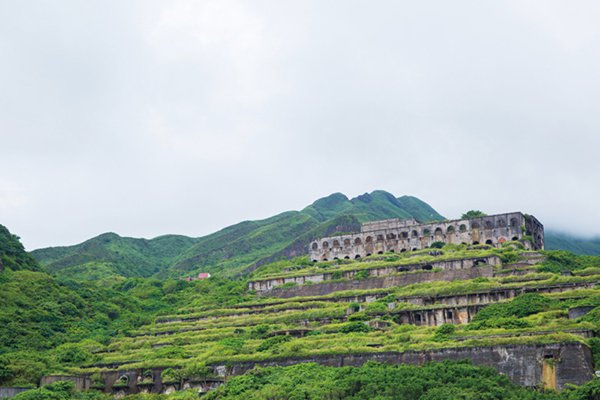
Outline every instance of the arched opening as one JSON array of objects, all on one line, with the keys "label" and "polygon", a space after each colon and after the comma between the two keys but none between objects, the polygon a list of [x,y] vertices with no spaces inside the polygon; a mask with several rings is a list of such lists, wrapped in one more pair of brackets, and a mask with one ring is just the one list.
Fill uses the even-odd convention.
[{"label": "arched opening", "polygon": [[338,240],[334,240],[333,243],[333,248],[339,248],[340,246],[340,242]]},{"label": "arched opening", "polygon": [[315,241],[311,246],[313,250],[317,250],[318,249],[318,245]]},{"label": "arched opening", "polygon": [[485,229],[490,230],[494,228],[494,225],[492,221],[488,220],[487,219],[484,223]]},{"label": "arched opening", "polygon": [[322,244],[322,248],[325,249],[329,248],[329,243],[326,241],[325,240]]},{"label": "arched opening", "polygon": [[360,259],[362,257],[358,254],[356,254],[354,258],[356,259]]},{"label": "arched opening", "polygon": [[345,256],[344,259],[350,259],[350,257],[349,256]]},{"label": "arched opening", "polygon": [[475,245],[479,245],[479,242],[477,241],[473,241],[472,244]]},{"label": "arched opening", "polygon": [[378,251],[377,254],[379,254],[379,255],[383,254],[383,251]]},{"label": "arched opening", "polygon": [[474,266],[485,265],[487,265],[487,261],[484,259],[477,259],[479,260],[474,261]]},{"label": "arched opening", "polygon": [[425,228],[424,230],[423,228],[423,236],[430,236],[431,232],[430,229]]},{"label": "arched opening", "polygon": [[367,257],[373,255],[371,253],[367,253],[366,255]]},{"label": "arched opening", "polygon": [[413,230],[411,234],[412,237],[414,238],[418,238],[418,236],[419,236],[417,231],[415,230]]},{"label": "arched opening", "polygon": [[443,237],[443,232],[441,228],[439,227],[437,228],[436,228],[434,232],[434,237],[435,235],[436,240],[441,240]]},{"label": "arched opening", "polygon": [[354,242],[355,245],[361,245],[361,243],[362,243],[360,238],[357,237]]},{"label": "arched opening", "polygon": [[447,234],[451,234],[455,233],[455,229],[454,226],[449,226],[447,229]]},{"label": "arched opening", "polygon": [[405,249],[404,247],[403,250],[402,248],[400,252],[402,253],[407,251],[406,247]]},{"label": "arched opening", "polygon": [[397,237],[395,233],[390,233],[386,235],[386,239],[389,240],[395,240]]},{"label": "arched opening", "polygon": [[506,227],[506,222],[503,218],[499,219],[497,223],[498,227],[502,227],[500,228]]},{"label": "arched opening", "polygon": [[417,250],[416,246],[415,248],[412,248],[412,251],[417,251]]},{"label": "arched opening", "polygon": [[515,235],[512,239],[512,241],[517,241],[520,239],[516,236]]},{"label": "arched opening", "polygon": [[367,244],[372,243],[373,239],[371,236],[367,236],[366,241]]},{"label": "arched opening", "polygon": [[408,272],[409,270],[409,268],[407,267],[398,267],[397,270],[397,272]]},{"label": "arched opening", "polygon": [[519,226],[518,221],[518,219],[516,218],[511,218],[510,221],[510,226],[514,228],[517,228]]},{"label": "arched opening", "polygon": [[339,260],[339,258],[338,257],[334,257],[333,261],[334,260]]},{"label": "arched opening", "polygon": [[493,241],[491,239],[487,239],[485,243],[488,245],[493,245]]},{"label": "arched opening", "polygon": [[465,224],[461,224],[459,227],[459,231],[462,232],[466,232],[467,230],[466,226]]},{"label": "arched opening", "polygon": [[314,259],[311,261],[314,263],[318,262],[318,260]]},{"label": "arched opening", "polygon": [[344,239],[343,244],[344,242],[344,247],[350,247],[351,243],[350,239]]},{"label": "arched opening", "polygon": [[409,233],[407,232],[402,232],[401,234],[401,238],[404,239],[408,239],[409,235]]},{"label": "arched opening", "polygon": [[390,249],[389,252],[394,253],[395,253],[395,250],[394,249]]},{"label": "arched opening", "polygon": [[322,261],[328,261],[328,259],[327,258],[323,258]]},{"label": "arched opening", "polygon": [[471,228],[475,230],[478,229],[480,229],[480,224],[477,222],[472,222],[471,224]]},{"label": "arched opening", "polygon": [[432,265],[426,265],[422,267],[423,270],[427,270],[429,271],[433,269]]},{"label": "arched opening", "polygon": [[381,235],[377,235],[377,242],[383,242],[384,240],[384,235],[380,234]]}]

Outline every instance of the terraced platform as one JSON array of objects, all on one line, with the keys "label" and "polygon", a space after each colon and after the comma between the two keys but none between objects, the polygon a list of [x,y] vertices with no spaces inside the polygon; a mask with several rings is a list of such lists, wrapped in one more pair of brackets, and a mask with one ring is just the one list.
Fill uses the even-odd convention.
[{"label": "terraced platform", "polygon": [[[600,304],[600,272],[593,269],[564,274],[539,270],[544,256],[536,252],[518,252],[510,248],[428,252],[400,255],[394,254],[357,261],[345,261],[279,267],[273,265],[257,270],[248,288],[256,292],[249,301],[225,307],[191,307],[178,310],[177,314],[160,316],[151,324],[116,338],[105,348],[95,354],[96,361],[84,368],[72,368],[69,372],[83,380],[78,384],[116,393],[161,392],[189,387],[204,391],[216,386],[229,376],[243,373],[256,365],[283,365],[311,361],[333,366],[359,365],[369,360],[378,360],[383,362],[420,364],[429,360],[470,358],[476,364],[492,366],[522,385],[561,388],[569,383],[580,384],[589,379],[593,372],[592,354],[586,343],[598,328],[598,322],[586,318],[586,312],[569,319],[569,309],[585,306],[590,310]],[[481,311],[493,305],[507,304],[523,295],[534,296],[541,308],[527,315],[479,321],[477,317]],[[165,380],[165,371],[168,367],[178,372],[176,379]]]}]

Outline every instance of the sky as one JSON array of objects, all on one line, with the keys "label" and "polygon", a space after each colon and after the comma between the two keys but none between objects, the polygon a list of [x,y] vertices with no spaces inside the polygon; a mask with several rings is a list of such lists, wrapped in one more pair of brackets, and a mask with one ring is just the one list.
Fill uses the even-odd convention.
[{"label": "sky", "polygon": [[243,220],[260,219],[288,210],[301,209],[321,197],[338,191],[352,197],[377,189],[421,198],[446,217],[455,218],[471,208],[496,213],[520,210],[535,215],[548,228],[586,236],[600,236],[600,23],[600,1],[370,1],[200,0],[0,1],[0,222],[21,237],[27,249],[78,243],[104,232],[147,238],[169,233],[202,236]]}]

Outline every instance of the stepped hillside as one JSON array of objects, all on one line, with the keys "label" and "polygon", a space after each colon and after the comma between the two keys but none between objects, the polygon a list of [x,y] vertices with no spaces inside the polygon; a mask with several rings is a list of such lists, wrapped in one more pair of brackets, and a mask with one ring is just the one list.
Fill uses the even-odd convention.
[{"label": "stepped hillside", "polygon": [[339,232],[346,232],[359,229],[362,222],[387,218],[414,218],[421,221],[440,220],[444,218],[427,204],[414,197],[404,196],[397,198],[385,191],[376,191],[350,199],[339,192],[318,200],[301,211],[289,211],[260,221],[245,221],[204,237],[198,238],[170,235],[148,240],[121,237],[113,233],[104,234],[75,246],[47,248],[33,251],[32,255],[50,271],[72,277],[100,279],[116,275],[124,277],[145,277],[156,275],[161,277],[180,276],[199,271],[232,275],[278,259],[302,255],[310,241],[317,237]]},{"label": "stepped hillside", "polygon": [[[575,255],[564,251],[526,251],[526,242],[510,241],[498,246],[455,244],[401,253],[384,253],[358,259],[311,262],[306,255],[264,264],[237,278],[215,277],[200,281],[132,277],[98,281],[77,281],[60,274],[53,276],[34,264],[29,270],[18,264],[0,271],[0,386],[13,386],[71,380],[78,389],[94,389],[97,400],[137,393],[170,393],[188,389],[175,398],[207,392],[206,399],[248,398],[288,398],[288,392],[299,398],[360,398],[367,392],[378,393],[378,398],[435,399],[464,398],[523,398],[543,400],[588,399],[587,394],[597,392],[599,384],[593,377],[594,366],[600,362],[600,341],[595,335],[600,329],[600,257]],[[326,221],[344,221],[325,213],[347,208],[341,196],[312,206],[306,212]],[[26,393],[19,400],[41,397],[67,388],[63,385]],[[0,248],[19,247],[18,239],[9,233],[0,244]],[[523,386],[564,390],[561,394],[534,391]],[[448,397],[432,389],[442,384],[448,387]],[[358,213],[350,220],[355,223],[370,216]],[[400,388],[393,383],[405,380],[412,383]],[[24,255],[12,253],[10,258],[22,260]],[[434,362],[418,369],[425,359]],[[60,398],[76,396],[69,392]],[[330,378],[315,381],[317,376]]]},{"label": "stepped hillside", "polygon": [[[86,378],[84,384],[115,394],[146,392],[169,392],[187,387],[197,391],[211,390],[225,382],[222,387],[209,394],[209,398],[236,398],[233,394],[261,372],[256,371],[239,380],[235,379],[256,367],[288,367],[291,375],[296,364],[309,362],[329,366],[359,367],[370,360],[396,364],[419,364],[424,360],[441,361],[470,359],[473,364],[492,367],[519,385],[563,389],[571,384],[582,385],[592,378],[594,356],[598,363],[600,344],[594,333],[599,329],[600,297],[600,257],[574,256],[566,252],[527,252],[519,242],[508,242],[499,249],[488,246],[447,245],[436,251],[428,249],[405,253],[389,253],[356,260],[341,260],[313,263],[305,257],[265,265],[256,269],[247,283],[249,290],[226,296],[220,302],[209,304],[202,298],[190,298],[171,313],[158,316],[154,322],[131,330],[114,338],[84,362],[65,367],[60,372]],[[282,390],[288,381],[286,368],[264,373],[279,375],[282,382],[276,381],[259,398],[273,398],[266,394]],[[354,393],[351,389],[329,384],[341,393]],[[334,373],[310,365],[323,373]]]}]

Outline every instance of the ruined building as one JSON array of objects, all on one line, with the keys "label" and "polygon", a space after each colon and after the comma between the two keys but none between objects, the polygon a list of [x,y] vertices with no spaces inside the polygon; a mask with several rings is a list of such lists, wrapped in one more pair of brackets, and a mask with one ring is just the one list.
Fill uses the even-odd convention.
[{"label": "ruined building", "polygon": [[309,250],[311,260],[316,261],[339,259],[353,259],[386,252],[400,252],[411,251],[430,247],[435,242],[439,242],[459,244],[463,243],[471,245],[484,244],[497,246],[507,241],[522,241],[529,250],[540,250],[544,248],[544,231],[543,226],[535,217],[518,212],[466,219],[425,223],[419,223],[413,219],[391,219],[369,222],[362,225],[360,233],[350,234],[323,238],[311,243]]}]

